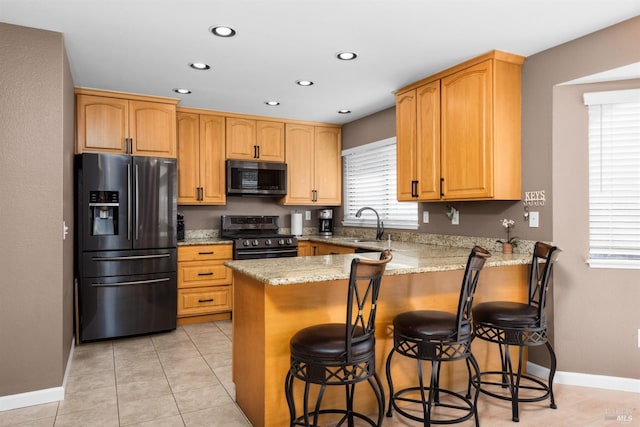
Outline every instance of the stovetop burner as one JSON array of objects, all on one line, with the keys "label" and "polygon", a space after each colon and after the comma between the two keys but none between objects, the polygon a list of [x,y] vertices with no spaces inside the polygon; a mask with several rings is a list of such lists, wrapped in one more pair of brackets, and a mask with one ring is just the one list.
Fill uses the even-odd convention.
[{"label": "stovetop burner", "polygon": [[272,258],[297,256],[297,251],[298,241],[294,236],[279,234],[279,216],[221,216],[221,237],[234,240],[233,249],[233,259]]}]

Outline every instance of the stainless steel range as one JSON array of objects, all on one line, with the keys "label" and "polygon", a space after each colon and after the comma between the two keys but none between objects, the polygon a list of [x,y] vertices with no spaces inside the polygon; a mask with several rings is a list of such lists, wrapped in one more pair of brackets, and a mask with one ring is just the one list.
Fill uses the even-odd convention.
[{"label": "stainless steel range", "polygon": [[221,217],[221,237],[233,240],[233,260],[288,257],[293,257],[297,256],[298,241],[294,236],[290,235],[279,234],[279,216],[244,216],[228,215]]}]

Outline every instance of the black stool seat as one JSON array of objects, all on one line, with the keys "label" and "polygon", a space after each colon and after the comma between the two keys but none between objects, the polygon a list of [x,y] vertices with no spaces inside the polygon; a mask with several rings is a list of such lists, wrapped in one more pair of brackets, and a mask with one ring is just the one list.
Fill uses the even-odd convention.
[{"label": "black stool seat", "polygon": [[[310,359],[315,361],[323,359],[332,360],[346,360],[347,350],[345,345],[346,341],[346,328],[344,324],[332,323],[334,324],[327,324],[315,325],[298,331],[290,340],[290,351],[292,356],[300,360]],[[351,350],[351,357],[355,360],[361,357],[366,357],[369,352],[373,351],[375,344],[373,337],[365,337],[364,340],[358,341],[358,337],[364,337],[364,332],[361,327],[357,327],[354,333],[354,338]]]},{"label": "black stool seat", "polygon": [[476,305],[473,309],[474,322],[479,323],[490,324],[499,327],[511,328],[524,327],[534,327],[539,324],[538,311],[536,307],[523,303],[504,301],[487,302]]},{"label": "black stool seat", "polygon": [[[379,261],[356,257],[352,260],[348,287],[346,291],[346,323],[329,323],[310,326],[297,331],[290,340],[290,367],[285,380],[285,394],[290,414],[290,426],[316,426],[329,424],[339,426],[347,423],[348,427],[353,427],[355,419],[361,420],[374,427],[381,426],[384,412],[384,391],[375,367],[375,320],[381,280],[387,263],[393,258],[389,250],[382,251]],[[355,385],[364,381],[368,382],[376,398],[378,409],[377,421],[354,409]],[[327,386],[345,386],[345,407],[326,408],[321,405]],[[294,394],[294,383],[296,379],[304,382],[304,392],[302,400],[302,414],[296,413],[296,400]],[[312,383],[319,389],[315,394],[310,392]],[[309,402],[313,395],[315,399],[315,405],[311,406]]]},{"label": "black stool seat", "polygon": [[[449,424],[461,422],[475,416],[476,427],[479,425],[476,405],[480,386],[474,384],[476,391],[472,401],[471,396],[472,379],[479,376],[479,369],[470,349],[472,335],[471,316],[472,302],[480,271],[490,254],[484,249],[477,246],[471,250],[463,277],[458,304],[457,313],[429,310],[417,310],[398,314],[393,321],[394,345],[387,358],[386,369],[390,393],[390,402],[386,416],[391,417],[394,409],[401,415],[410,419],[421,422],[426,426],[433,424]],[[469,378],[466,395],[440,387],[440,363],[465,359]],[[417,360],[417,369],[418,385],[406,387],[395,392],[391,372],[392,357],[396,354]],[[423,383],[422,360],[431,362],[431,377],[428,388]],[[444,413],[437,416],[433,412],[433,406],[445,409]],[[414,405],[421,410],[416,416]],[[441,394],[445,395],[446,399],[440,399]],[[475,372],[475,377],[471,372],[472,367]]]},{"label": "black stool seat", "polygon": [[[412,337],[417,340],[423,340],[428,341],[436,339],[441,340],[455,340],[458,330],[458,326],[456,320],[456,314],[447,312],[427,310],[419,310],[417,311],[406,312],[396,316],[393,321],[394,331],[398,336]],[[461,328],[464,335],[470,335],[471,329],[470,325],[466,324]]]},{"label": "black stool seat", "polygon": [[[474,337],[500,345],[501,371],[483,371],[473,381],[479,383],[481,392],[495,398],[511,401],[513,422],[519,421],[519,402],[536,402],[550,398],[550,407],[556,409],[556,405],[553,393],[553,380],[556,369],[556,355],[548,340],[545,310],[546,296],[553,265],[560,251],[557,247],[541,242],[536,242],[529,272],[528,293],[528,303],[505,301],[484,302],[473,307]],[[550,370],[547,383],[536,377],[523,373],[523,347],[546,345],[550,361]],[[518,346],[518,363],[515,373],[510,353],[510,346]],[[520,390],[528,390],[528,394],[524,396],[520,394]]]}]

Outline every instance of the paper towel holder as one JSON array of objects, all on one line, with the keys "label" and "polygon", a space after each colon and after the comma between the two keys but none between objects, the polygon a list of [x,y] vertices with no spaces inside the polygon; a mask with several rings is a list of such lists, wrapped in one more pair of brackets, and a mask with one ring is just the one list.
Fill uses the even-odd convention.
[{"label": "paper towel holder", "polygon": [[297,237],[301,236],[302,234],[302,213],[296,211],[296,212],[292,213],[291,216],[291,234]]}]

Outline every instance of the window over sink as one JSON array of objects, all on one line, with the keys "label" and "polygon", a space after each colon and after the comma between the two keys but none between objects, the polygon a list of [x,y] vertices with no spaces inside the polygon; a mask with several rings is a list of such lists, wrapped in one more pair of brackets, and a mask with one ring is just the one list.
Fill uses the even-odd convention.
[{"label": "window over sink", "polygon": [[363,214],[360,218],[356,218],[356,212],[361,208],[367,206],[377,211],[386,228],[418,229],[418,204],[409,202],[398,203],[396,189],[396,137],[387,139],[344,150],[342,154],[343,162],[344,226],[376,227],[376,219],[374,213]]}]

